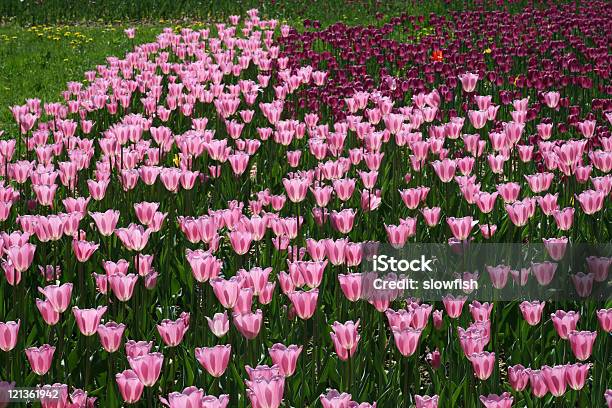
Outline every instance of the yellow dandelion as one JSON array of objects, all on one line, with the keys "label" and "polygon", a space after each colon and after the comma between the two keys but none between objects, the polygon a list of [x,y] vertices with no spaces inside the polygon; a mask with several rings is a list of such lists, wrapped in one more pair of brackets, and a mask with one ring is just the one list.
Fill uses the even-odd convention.
[{"label": "yellow dandelion", "polygon": [[483,52],[485,54],[489,54],[493,51],[489,48],[486,48]]}]

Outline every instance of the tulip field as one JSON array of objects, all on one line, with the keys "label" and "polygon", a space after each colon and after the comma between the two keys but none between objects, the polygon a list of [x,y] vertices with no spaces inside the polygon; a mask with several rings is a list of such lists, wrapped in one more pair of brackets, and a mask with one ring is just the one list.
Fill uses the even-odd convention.
[{"label": "tulip field", "polygon": [[[255,8],[224,6],[197,11],[198,24],[129,23],[122,26],[61,28],[78,44],[65,55],[66,78],[57,73],[63,89],[0,98],[11,103],[0,110],[0,191],[0,406],[64,407],[279,408],[612,407],[612,9],[609,1],[527,1],[405,2],[346,2],[346,6],[381,11],[342,19],[344,2],[335,0],[303,13],[300,2],[266,2]],[[470,247],[509,248],[542,246],[543,259],[518,265],[508,261],[471,271],[466,263],[444,265],[453,274],[491,287],[490,297],[467,291],[426,297],[409,289],[372,288],[371,262],[380,251],[399,251],[429,243],[467,254]],[[119,18],[121,13],[158,20],[178,3],[120,2],[102,11],[104,0],[84,12],[84,19]],[[17,24],[62,18],[61,2],[8,1],[0,9]],[[36,76],[24,59],[20,69],[4,75],[35,85]],[[28,28],[34,45],[55,29]],[[44,63],[40,75],[63,69],[64,63]],[[581,259],[573,249],[582,244],[596,251]],[[187,0],[175,14],[188,14],[198,1]],[[10,45],[0,46],[0,55],[17,62]],[[549,289],[567,281],[567,293]],[[430,264],[421,256],[422,271]]]}]

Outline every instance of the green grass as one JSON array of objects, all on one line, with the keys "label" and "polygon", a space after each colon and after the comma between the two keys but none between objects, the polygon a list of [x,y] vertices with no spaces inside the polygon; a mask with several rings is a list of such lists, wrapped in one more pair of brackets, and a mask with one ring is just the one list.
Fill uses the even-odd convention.
[{"label": "green grass", "polygon": [[[139,21],[167,19],[224,20],[227,16],[233,14],[244,15],[248,9],[257,8],[264,16],[285,20],[295,21],[305,19],[318,20],[325,26],[337,21],[343,21],[367,24],[372,23],[377,12],[394,15],[404,12],[414,13],[416,11],[433,12],[443,12],[447,7],[444,0],[266,0],[144,0],[3,0],[0,3],[0,16],[14,18],[21,24],[49,24],[71,22],[116,21],[135,20]],[[462,8],[474,1],[462,2]]]},{"label": "green grass", "polygon": [[[125,27],[120,25],[108,26],[35,26],[26,28],[16,25],[0,26],[0,128],[6,129],[14,125],[9,106],[24,103],[26,98],[38,97],[44,101],[53,101],[58,100],[68,81],[82,81],[84,72],[104,63],[107,56],[113,55],[122,56],[130,49],[131,43],[122,32]],[[151,41],[161,29],[161,25],[138,26],[137,42]]]}]

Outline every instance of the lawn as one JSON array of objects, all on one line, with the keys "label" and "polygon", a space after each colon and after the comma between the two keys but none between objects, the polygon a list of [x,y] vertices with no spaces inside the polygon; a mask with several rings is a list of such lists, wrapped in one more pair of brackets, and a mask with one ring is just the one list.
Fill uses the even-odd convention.
[{"label": "lawn", "polygon": [[[86,25],[37,25],[23,28],[15,23],[0,27],[0,112],[0,127],[6,130],[15,125],[8,106],[24,103],[26,98],[37,97],[45,101],[57,101],[67,81],[82,81],[84,71],[93,69],[99,64],[105,63],[105,58],[110,55],[123,55],[132,45],[123,32],[128,24]],[[161,28],[160,24],[138,25],[138,41],[145,42],[155,38]]]}]

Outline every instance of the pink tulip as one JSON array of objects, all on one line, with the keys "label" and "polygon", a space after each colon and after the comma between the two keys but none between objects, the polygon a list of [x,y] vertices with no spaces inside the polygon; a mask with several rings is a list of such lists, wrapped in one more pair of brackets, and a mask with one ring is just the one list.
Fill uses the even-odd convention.
[{"label": "pink tulip", "polygon": [[120,228],[114,231],[115,233],[120,240],[127,249],[138,252],[142,251],[148,242],[150,236],[151,230],[147,229],[145,230],[142,226],[134,224],[130,224],[127,228]]},{"label": "pink tulip", "polygon": [[341,408],[346,407],[348,408],[352,398],[351,394],[345,393],[339,393],[337,390],[333,389],[328,391],[320,396],[319,399],[323,408]]},{"label": "pink tulip", "polygon": [[414,329],[410,328],[400,329],[396,327],[392,327],[392,331],[394,336],[395,343],[398,349],[402,355],[407,357],[412,355],[417,350],[418,344],[422,331],[421,329]]},{"label": "pink tulip", "polygon": [[505,287],[507,283],[508,276],[510,271],[510,267],[505,265],[498,265],[494,267],[492,266],[486,266],[486,268],[493,286],[496,289],[501,289]]},{"label": "pink tulip", "polygon": [[584,298],[588,297],[591,293],[593,288],[594,279],[594,275],[592,273],[586,274],[582,272],[578,272],[578,273],[570,275],[570,278],[574,286],[576,292],[579,297]]},{"label": "pink tulip", "polygon": [[288,196],[289,200],[294,203],[298,203],[304,200],[308,191],[310,183],[307,179],[295,178],[288,179],[284,178],[282,181]]},{"label": "pink tulip", "polygon": [[253,289],[254,295],[259,296],[260,294],[265,288],[268,283],[268,279],[271,272],[272,272],[272,268],[263,268],[255,267],[248,271],[242,270],[238,271],[245,279],[247,285]]},{"label": "pink tulip", "polygon": [[249,380],[253,381],[261,378],[270,379],[276,376],[280,376],[280,369],[276,365],[270,366],[264,365],[260,365],[254,368],[247,365],[246,364],[245,369],[249,378]]},{"label": "pink tulip", "polygon": [[426,207],[421,209],[421,212],[427,226],[432,227],[436,226],[439,223],[441,215],[441,209],[440,207],[436,207],[430,208]]},{"label": "pink tulip", "polygon": [[46,374],[49,370],[51,366],[53,355],[55,351],[55,347],[46,344],[40,347],[30,347],[25,350],[28,360],[32,369],[37,375],[42,376]]},{"label": "pink tulip", "polygon": [[439,160],[432,162],[432,166],[436,174],[440,180],[444,183],[450,182],[454,178],[456,169],[456,164],[455,160],[447,159],[443,159],[445,160],[439,161]]},{"label": "pink tulip", "polygon": [[607,308],[609,309],[601,309],[597,311],[597,318],[599,322],[599,324],[602,330],[608,333],[612,332],[612,308]]},{"label": "pink tulip", "polygon": [[428,353],[426,356],[426,361],[430,364],[433,369],[437,369],[440,367],[441,363],[441,355],[440,351],[436,348],[437,349],[432,352]]},{"label": "pink tulip", "polygon": [[46,217],[42,216],[38,216],[38,221],[34,227],[36,234],[37,238],[42,242],[55,241],[59,240],[64,234],[64,220],[61,216],[51,215]]},{"label": "pink tulip", "polygon": [[271,303],[274,295],[274,291],[276,286],[276,282],[268,282],[264,288],[260,293],[258,299],[259,303],[264,305],[269,304]]},{"label": "pink tulip", "polygon": [[36,305],[42,317],[46,324],[51,325],[55,325],[59,321],[60,315],[53,307],[51,303],[47,300],[43,301],[39,299],[36,299]]},{"label": "pink tulip", "polygon": [[108,282],[114,295],[116,296],[119,301],[125,302],[131,299],[136,283],[138,280],[138,275],[134,274],[120,275],[122,274],[114,274],[108,277]]},{"label": "pink tulip", "polygon": [[579,202],[584,213],[588,215],[592,215],[601,210],[603,207],[604,200],[606,196],[605,192],[591,190],[587,190],[577,195],[577,199]]},{"label": "pink tulip", "polygon": [[344,178],[346,179],[340,179],[334,180],[333,185],[334,190],[338,198],[342,201],[348,201],[352,195],[354,191],[356,183],[354,179]]},{"label": "pink tulip", "polygon": [[149,342],[141,341],[137,342],[133,340],[128,340],[125,344],[126,355],[128,358],[141,356],[150,353],[154,342]]},{"label": "pink tulip", "polygon": [[438,330],[442,329],[443,321],[443,311],[439,310],[434,310],[433,313],[432,318],[434,327]]},{"label": "pink tulip", "polygon": [[352,209],[345,209],[337,213],[335,210],[331,212],[330,217],[331,224],[334,229],[342,234],[348,234],[352,230],[354,223],[356,212]]},{"label": "pink tulip", "polygon": [[461,315],[463,307],[467,297],[455,297],[451,295],[445,295],[442,300],[447,313],[451,319],[457,318]]},{"label": "pink tulip", "polygon": [[545,286],[551,283],[554,277],[557,267],[557,263],[553,262],[546,261],[541,263],[534,263],[531,265],[531,269],[539,284]]},{"label": "pink tulip", "polygon": [[567,237],[563,237],[559,238],[555,238],[543,239],[544,245],[547,252],[552,259],[557,262],[561,261],[565,254],[567,247],[568,241]]},{"label": "pink tulip", "polygon": [[135,38],[136,30],[135,28],[128,28],[124,30],[124,32],[126,35],[128,39],[133,39]]},{"label": "pink tulip", "polygon": [[130,264],[125,260],[122,259],[116,262],[108,261],[103,261],[103,267],[107,275],[110,276],[117,274],[126,275]]},{"label": "pink tulip", "polygon": [[553,109],[557,107],[559,103],[560,97],[560,93],[558,92],[546,92],[541,95],[544,97],[544,102],[548,107]]},{"label": "pink tulip", "polygon": [[252,237],[251,233],[236,230],[229,233],[229,237],[232,248],[238,255],[242,255],[246,254],[249,250],[252,242]]},{"label": "pink tulip", "polygon": [[531,208],[524,203],[519,201],[512,204],[506,204],[505,207],[506,211],[508,214],[509,218],[516,227],[521,227],[526,225],[531,215]]},{"label": "pink tulip", "polygon": [[499,395],[494,394],[490,394],[486,396],[482,395],[480,396],[480,400],[486,408],[510,408],[513,402],[513,398],[510,393],[504,392],[503,394]]},{"label": "pink tulip", "polygon": [[574,363],[576,364],[569,364],[566,366],[565,377],[566,383],[574,390],[581,390],[584,386],[586,382],[591,364]]},{"label": "pink tulip", "polygon": [[361,297],[362,285],[362,275],[358,273],[352,273],[350,274],[339,274],[338,278],[342,292],[349,301],[353,302],[357,301]]},{"label": "pink tulip", "polygon": [[[559,210],[558,199],[558,193],[554,194],[548,194],[536,198],[537,203],[541,209],[543,214],[547,216],[554,215]],[[526,206],[523,208],[527,210],[527,218],[533,215],[532,207]],[[525,204],[525,200],[515,203],[518,204]],[[527,201],[528,205],[534,202],[532,201]],[[522,212],[521,214],[517,214],[517,218],[518,217],[522,216]],[[520,207],[519,210],[523,210]]]},{"label": "pink tulip", "polygon": [[215,313],[212,319],[208,317],[206,317],[209,327],[212,333],[217,337],[223,337],[229,330],[229,321],[227,311],[223,313]]},{"label": "pink tulip", "polygon": [[558,397],[562,396],[566,390],[566,365],[558,365],[553,367],[543,366],[541,372],[545,382],[548,390],[553,396]]},{"label": "pink tulip", "polygon": [[49,285],[43,288],[38,288],[39,292],[43,294],[53,307],[57,313],[63,313],[69,306],[73,287],[73,283],[68,283],[61,285]]},{"label": "pink tulip", "polygon": [[282,375],[288,377],[294,374],[296,367],[297,361],[302,351],[302,346],[292,345],[288,346],[278,343],[269,348],[269,353],[273,363],[278,366]]},{"label": "pink tulip", "polygon": [[335,266],[341,265],[345,263],[346,259],[346,247],[348,243],[348,239],[339,239],[335,240],[329,239],[325,239],[324,242],[326,255],[330,263]]},{"label": "pink tulip", "polygon": [[[139,252],[135,257],[135,262],[137,266],[138,271],[138,275],[144,277],[150,274],[153,270],[153,265],[154,255],[146,255]],[[126,275],[126,273],[121,273],[122,275]],[[112,277],[112,274],[108,275]]]},{"label": "pink tulip", "polygon": [[336,352],[341,360],[345,361],[353,356],[356,351],[360,337],[358,333],[359,322],[348,321],[343,324],[336,322],[332,325],[332,331],[330,333]]},{"label": "pink tulip", "polygon": [[168,395],[168,399],[161,397],[159,398],[161,402],[171,408],[200,408],[202,403],[202,399],[204,396],[204,391],[194,386],[190,386],[185,388],[181,393],[177,392],[173,392]]},{"label": "pink tulip", "polygon": [[9,397],[9,392],[15,388],[15,382],[11,382],[11,383],[4,381],[0,381],[0,408],[5,408],[8,406],[10,398]]},{"label": "pink tulip", "polygon": [[234,313],[245,313],[251,311],[252,306],[253,302],[253,288],[243,288],[238,292],[238,296],[236,302],[236,303],[232,309]]},{"label": "pink tulip", "polygon": [[410,189],[399,190],[400,196],[405,205],[409,209],[416,209],[422,201],[422,196],[420,188],[412,188]]},{"label": "pink tulip", "polygon": [[164,357],[161,353],[149,353],[144,355],[135,357],[128,357],[128,362],[131,368],[136,374],[141,383],[146,387],[152,387],[157,381],[159,377],[163,363]]},{"label": "pink tulip", "polygon": [[[65,384],[55,383],[51,385],[46,384],[39,388],[42,390],[42,394],[47,394],[40,399],[41,406],[45,408],[69,406],[69,402],[79,406],[88,402],[91,403],[92,399],[87,399],[86,394],[81,391],[83,390],[75,390],[69,397],[68,392],[68,386]],[[82,400],[86,398],[86,402]]]},{"label": "pink tulip", "polygon": [[586,139],[590,139],[593,136],[595,128],[596,122],[595,120],[585,120],[585,121],[577,123],[578,127],[578,128],[583,135]]},{"label": "pink tulip", "polygon": [[147,274],[144,278],[144,286],[147,290],[151,290],[155,288],[157,284],[158,273],[156,271],[152,270],[151,272]]},{"label": "pink tulip", "polygon": [[472,110],[468,110],[468,117],[470,122],[475,129],[481,129],[485,127],[486,123],[489,118],[489,109],[485,110],[477,110],[479,111]]},{"label": "pink tulip", "polygon": [[229,403],[229,395],[223,394],[218,397],[213,396],[209,395],[203,397],[201,403],[201,408],[226,408]]},{"label": "pink tulip", "polygon": [[480,75],[471,73],[467,73],[458,76],[461,83],[464,91],[468,93],[470,93],[474,91],[478,80]]},{"label": "pink tulip", "polygon": [[262,378],[246,382],[248,389],[247,394],[253,408],[279,408],[283,399],[285,380],[283,376],[275,376],[269,379]]},{"label": "pink tulip", "polygon": [[189,314],[182,314],[177,320],[173,321],[168,319],[164,319],[161,323],[157,325],[157,329],[159,334],[166,346],[170,347],[174,347],[179,345],[182,341],[185,334],[189,328]]},{"label": "pink tulip", "polygon": [[485,380],[489,378],[493,371],[495,363],[495,353],[491,353],[485,351],[478,353],[474,353],[469,356],[469,359],[473,366],[474,374],[477,378],[481,380]]},{"label": "pink tulip", "polygon": [[94,200],[98,201],[102,200],[105,196],[107,188],[111,180],[103,180],[99,181],[91,180],[87,180],[88,190],[91,196]]},{"label": "pink tulip", "polygon": [[551,319],[556,330],[561,339],[568,339],[568,336],[571,331],[575,330],[580,316],[578,312],[571,311],[567,312],[561,310],[557,310],[554,314],[551,314]]},{"label": "pink tulip", "polygon": [[210,280],[210,284],[216,297],[224,308],[229,309],[233,308],[236,304],[240,291],[242,282],[238,277],[234,276],[227,280],[220,278],[214,278]]},{"label": "pink tulip", "polygon": [[261,310],[257,309],[255,312],[241,313],[243,314],[233,313],[232,315],[234,323],[237,329],[246,339],[251,340],[255,338],[259,333],[262,327],[263,315]]},{"label": "pink tulip", "polygon": [[29,243],[25,243],[21,245],[13,245],[8,248],[7,253],[8,258],[17,272],[21,273],[25,272],[30,266],[33,260],[36,247],[35,245]]},{"label": "pink tulip", "polygon": [[529,325],[534,326],[538,324],[541,320],[542,313],[546,303],[545,302],[535,301],[530,302],[528,301],[523,301],[519,306],[521,312],[524,319]]},{"label": "pink tulip", "polygon": [[105,350],[110,353],[114,352],[118,350],[121,344],[121,339],[126,326],[123,324],[118,324],[113,322],[109,322],[105,324],[100,324],[97,329],[97,332],[100,338],[100,342]]},{"label": "pink tulip", "polygon": [[472,220],[474,219],[470,216],[461,218],[449,217],[448,216],[447,221],[452,233],[455,238],[462,241],[468,238],[472,229],[477,222]]},{"label": "pink tulip", "polygon": [[102,317],[105,313],[108,307],[104,306],[100,306],[96,309],[81,309],[76,306],[75,305],[72,309],[78,327],[81,333],[86,336],[90,336],[96,333]]},{"label": "pink tulip", "polygon": [[529,378],[532,394],[538,398],[542,398],[544,396],[549,392],[548,387],[545,381],[544,375],[541,370],[529,370]]},{"label": "pink tulip", "polygon": [[425,396],[415,395],[415,398],[416,408],[438,408],[438,403],[439,397],[436,395],[432,396],[434,397],[429,396]]},{"label": "pink tulip", "polygon": [[594,274],[594,280],[597,282],[604,282],[607,278],[610,265],[612,265],[612,258],[606,257],[602,257],[590,256],[586,258],[588,268],[590,272]]},{"label": "pink tulip", "polygon": [[568,337],[570,344],[572,350],[576,358],[581,361],[587,360],[592,354],[593,346],[598,332],[583,331],[579,331],[573,330],[569,332]]},{"label": "pink tulip", "polygon": [[116,381],[123,400],[127,404],[133,404],[139,401],[142,395],[143,389],[144,391],[144,386],[137,375],[133,370],[126,370],[116,375]]},{"label": "pink tulip", "polygon": [[571,207],[568,207],[561,210],[557,210],[553,211],[553,216],[555,220],[557,226],[560,230],[565,231],[569,230],[573,224],[574,214],[575,210]]},{"label": "pink tulip", "polygon": [[222,267],[222,262],[210,253],[200,250],[192,251],[187,248],[186,256],[195,279],[199,282],[205,282],[213,278],[217,278],[221,271]]},{"label": "pink tulip", "polygon": [[72,248],[75,255],[78,261],[82,263],[87,261],[99,247],[99,244],[97,244],[83,240],[73,239],[72,244]]},{"label": "pink tulip", "polygon": [[15,348],[18,338],[18,334],[20,326],[20,320],[15,321],[0,322],[0,349],[6,352],[10,351]]},{"label": "pink tulip", "polygon": [[471,314],[474,321],[487,321],[490,319],[490,315],[493,308],[493,304],[486,302],[482,303],[475,301],[469,305],[469,309]]},{"label": "pink tulip", "polygon": [[319,293],[319,289],[312,289],[308,291],[297,291],[289,293],[288,296],[291,302],[295,309],[295,311],[299,318],[303,320],[308,320],[313,316],[315,312]]},{"label": "pink tulip", "polygon": [[15,268],[10,260],[6,261],[3,261],[1,265],[5,276],[9,285],[14,286],[18,285],[21,281],[22,273]]},{"label": "pink tulip", "polygon": [[94,219],[97,228],[99,232],[102,236],[111,236],[115,229],[119,219],[120,213],[116,210],[110,209],[103,213],[99,212],[90,212],[90,216]]},{"label": "pink tulip", "polygon": [[529,381],[529,372],[523,365],[517,364],[519,365],[510,366],[508,369],[508,379],[511,387],[516,391],[520,391],[524,390],[527,385]]},{"label": "pink tulip", "polygon": [[418,304],[413,302],[408,305],[408,308],[412,315],[411,323],[411,327],[418,329],[424,329],[428,323],[429,317],[432,311],[432,306],[425,304]]},{"label": "pink tulip", "polygon": [[137,217],[140,223],[148,227],[153,221],[155,215],[159,207],[159,203],[151,202],[141,202],[134,204],[134,209]]},{"label": "pink tulip", "polygon": [[214,377],[219,377],[224,374],[227,368],[231,354],[231,345],[216,345],[218,346],[211,347],[195,348],[195,357],[207,372]]}]

